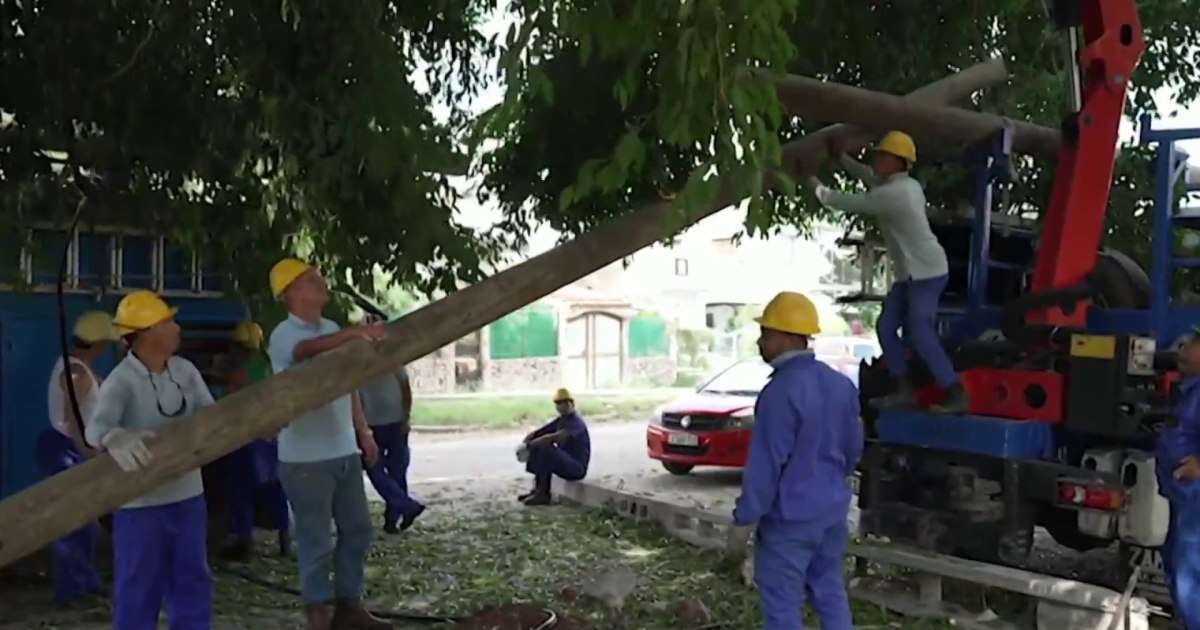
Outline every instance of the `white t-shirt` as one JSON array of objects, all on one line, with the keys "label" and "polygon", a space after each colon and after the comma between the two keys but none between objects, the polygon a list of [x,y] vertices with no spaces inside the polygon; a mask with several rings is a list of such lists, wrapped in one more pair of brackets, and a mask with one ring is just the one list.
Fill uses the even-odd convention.
[{"label": "white t-shirt", "polygon": [[[56,430],[65,436],[70,436],[70,425],[74,422],[65,411],[65,407],[69,404],[68,394],[60,382],[63,375],[63,362],[61,358],[56,362],[51,374],[48,386],[47,399],[50,424]],[[71,364],[82,368],[87,376],[91,381],[91,386],[86,393],[76,392],[81,418],[86,425],[95,410],[99,396],[99,382],[94,373],[86,363],[74,357],[70,357]]]}]

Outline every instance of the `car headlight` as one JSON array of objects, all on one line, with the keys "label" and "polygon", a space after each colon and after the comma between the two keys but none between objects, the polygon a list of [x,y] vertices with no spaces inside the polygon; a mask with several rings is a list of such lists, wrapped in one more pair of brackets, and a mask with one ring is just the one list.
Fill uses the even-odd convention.
[{"label": "car headlight", "polygon": [[730,417],[729,424],[731,428],[738,429],[747,429],[752,428],[754,421],[754,411],[752,407],[744,410],[733,413]]},{"label": "car headlight", "polygon": [[663,407],[660,406],[653,411],[649,421],[651,425],[659,426],[663,426]]}]

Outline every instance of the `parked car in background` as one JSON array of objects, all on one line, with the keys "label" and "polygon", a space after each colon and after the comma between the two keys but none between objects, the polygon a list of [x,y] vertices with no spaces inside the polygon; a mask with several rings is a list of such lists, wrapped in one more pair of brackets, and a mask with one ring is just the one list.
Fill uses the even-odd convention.
[{"label": "parked car in background", "polygon": [[882,355],[882,351],[876,339],[865,337],[845,336],[843,337],[818,337],[814,339],[813,349],[817,359],[829,365],[851,379],[854,384],[858,386],[859,365],[861,361],[869,361]]},{"label": "parked car in background", "polygon": [[[696,392],[673,401],[657,409],[647,429],[647,449],[649,458],[660,461],[668,472],[678,475],[688,474],[697,466],[744,467],[748,452],[757,396],[769,379],[772,368],[760,359],[749,359],[736,362],[700,386]],[[872,339],[856,337],[816,338],[814,348],[817,358],[857,382],[859,361],[880,355],[879,345]]]},{"label": "parked car in background", "polygon": [[647,429],[648,457],[660,461],[668,472],[679,475],[687,474],[697,465],[744,467],[750,439],[754,407],[758,394],[768,381],[772,368],[759,359],[736,362],[699,387],[696,392],[671,402],[657,409]]}]

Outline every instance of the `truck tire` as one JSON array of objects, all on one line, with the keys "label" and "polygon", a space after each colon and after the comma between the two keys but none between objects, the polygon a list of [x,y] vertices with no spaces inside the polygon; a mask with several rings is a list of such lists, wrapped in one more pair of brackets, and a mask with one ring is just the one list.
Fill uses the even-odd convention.
[{"label": "truck tire", "polygon": [[689,474],[695,466],[691,465],[667,462],[663,462],[662,465],[669,473],[680,476]]}]

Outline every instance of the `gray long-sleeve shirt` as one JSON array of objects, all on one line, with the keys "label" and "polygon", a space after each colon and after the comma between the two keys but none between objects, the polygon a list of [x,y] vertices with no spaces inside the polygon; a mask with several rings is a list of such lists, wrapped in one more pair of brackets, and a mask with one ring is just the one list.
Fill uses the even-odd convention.
[{"label": "gray long-sleeve shirt", "polygon": [[858,194],[833,192],[826,203],[833,208],[872,217],[878,221],[889,256],[894,266],[896,281],[922,280],[948,274],[948,266],[945,252],[931,230],[926,212],[926,198],[920,183],[906,173],[898,173],[884,180],[877,177],[871,168],[847,156],[843,156],[841,162],[847,172],[868,184],[869,192]]}]

